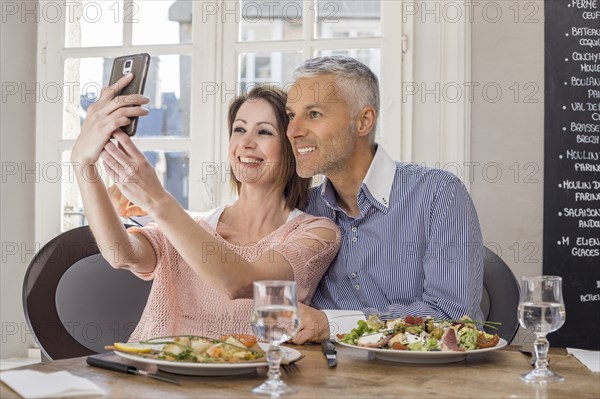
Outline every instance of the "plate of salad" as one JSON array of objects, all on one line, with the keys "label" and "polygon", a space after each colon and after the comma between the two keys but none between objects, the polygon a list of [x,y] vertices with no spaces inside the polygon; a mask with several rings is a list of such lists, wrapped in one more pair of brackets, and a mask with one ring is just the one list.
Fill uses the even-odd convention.
[{"label": "plate of salad", "polygon": [[372,315],[366,320],[359,320],[357,326],[348,333],[336,335],[340,345],[368,351],[377,358],[389,361],[409,363],[450,363],[464,360],[467,356],[497,350],[507,345],[507,342],[496,334],[489,334],[478,327],[484,325],[496,327],[499,323],[474,321],[466,317],[456,320],[439,320],[432,317],[426,317],[408,316],[391,320],[381,320],[377,315]]},{"label": "plate of salad", "polygon": [[[153,364],[163,371],[179,374],[208,376],[225,375],[235,375],[253,372],[257,367],[267,367],[266,351],[268,344],[258,343],[253,336],[241,334],[224,335],[220,340],[196,336],[172,336],[155,338],[137,343],[114,343],[115,354],[127,359],[143,363]],[[284,359],[292,362],[301,356],[300,352],[292,348],[282,347]]]}]

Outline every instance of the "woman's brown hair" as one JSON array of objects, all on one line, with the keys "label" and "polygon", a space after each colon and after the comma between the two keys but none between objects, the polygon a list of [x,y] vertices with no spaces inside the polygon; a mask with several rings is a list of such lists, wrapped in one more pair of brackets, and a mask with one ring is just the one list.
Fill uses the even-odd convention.
[{"label": "woman's brown hair", "polygon": [[[233,123],[240,108],[246,101],[259,100],[263,100],[270,104],[275,114],[277,123],[282,151],[280,172],[275,182],[274,189],[284,187],[284,196],[286,200],[286,206],[291,209],[298,208],[302,210],[308,196],[308,192],[312,179],[310,178],[302,178],[296,174],[296,164],[292,147],[287,137],[286,133],[289,121],[285,108],[287,96],[284,90],[275,86],[259,85],[254,87],[248,92],[237,97],[231,102],[228,112],[228,123],[229,137],[231,138],[233,131]],[[241,184],[233,174],[231,174],[231,183],[232,187],[239,196]]]}]

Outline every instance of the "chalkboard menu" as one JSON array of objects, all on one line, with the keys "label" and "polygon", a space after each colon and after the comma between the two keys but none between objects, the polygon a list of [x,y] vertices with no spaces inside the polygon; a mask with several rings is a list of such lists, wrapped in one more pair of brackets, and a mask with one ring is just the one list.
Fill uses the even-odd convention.
[{"label": "chalkboard menu", "polygon": [[558,275],[563,277],[563,289],[567,318],[565,324],[557,331],[547,337],[553,345],[600,350],[600,231],[600,0],[545,0],[545,154],[544,177],[544,245],[543,272],[547,275]]}]

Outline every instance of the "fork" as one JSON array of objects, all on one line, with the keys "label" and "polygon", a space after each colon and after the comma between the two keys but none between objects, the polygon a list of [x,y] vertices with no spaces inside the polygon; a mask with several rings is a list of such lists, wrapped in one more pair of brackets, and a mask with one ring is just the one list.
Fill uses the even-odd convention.
[{"label": "fork", "polygon": [[281,364],[280,365],[283,370],[287,373],[289,373],[300,370],[299,369],[296,363],[305,357],[305,355],[301,355],[301,356],[291,362],[286,360],[286,359],[282,360]]}]

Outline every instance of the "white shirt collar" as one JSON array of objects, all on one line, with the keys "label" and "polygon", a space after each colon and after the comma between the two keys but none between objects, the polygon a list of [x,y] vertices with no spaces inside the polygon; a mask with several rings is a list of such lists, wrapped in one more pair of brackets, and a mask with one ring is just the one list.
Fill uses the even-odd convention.
[{"label": "white shirt collar", "polygon": [[[373,197],[382,205],[387,209],[389,206],[389,201],[396,170],[396,164],[381,146],[377,145],[376,151],[363,183],[367,188]],[[335,199],[334,190],[333,186],[327,178],[325,178],[321,188],[321,196],[327,199],[331,202],[331,206],[337,206]],[[325,193],[330,192],[329,196]]]},{"label": "white shirt collar", "polygon": [[395,162],[380,145],[377,145],[376,153],[363,182],[373,197],[380,203],[387,208],[389,207],[390,195],[397,167]]}]

